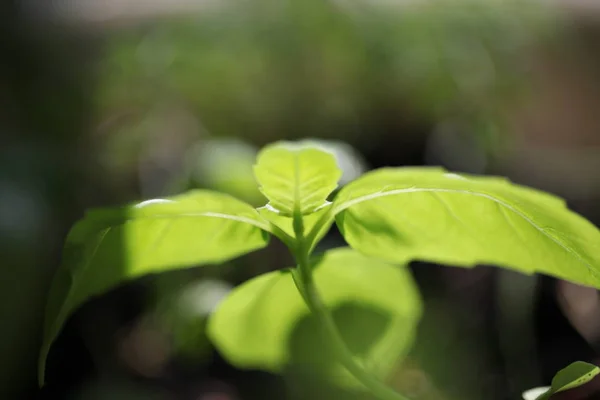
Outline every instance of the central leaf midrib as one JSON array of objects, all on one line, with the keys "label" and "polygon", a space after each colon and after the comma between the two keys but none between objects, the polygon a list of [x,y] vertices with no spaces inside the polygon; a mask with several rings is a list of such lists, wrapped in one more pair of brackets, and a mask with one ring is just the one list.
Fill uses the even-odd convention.
[{"label": "central leaf midrib", "polygon": [[295,153],[293,158],[294,178],[294,195],[293,212],[301,212],[300,195],[300,164],[299,153]]}]

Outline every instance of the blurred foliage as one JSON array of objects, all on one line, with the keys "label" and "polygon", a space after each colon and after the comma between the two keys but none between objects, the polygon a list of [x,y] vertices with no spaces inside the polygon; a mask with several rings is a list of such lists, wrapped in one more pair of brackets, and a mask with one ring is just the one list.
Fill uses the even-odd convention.
[{"label": "blurred foliage", "polygon": [[[437,121],[449,119],[461,121],[481,138],[481,145],[491,151],[498,147],[498,134],[503,131],[503,113],[526,86],[527,68],[526,55],[531,45],[543,39],[555,16],[541,5],[515,0],[476,2],[468,0],[440,0],[420,3],[404,2],[397,4],[311,0],[293,0],[278,2],[264,0],[259,2],[223,4],[218,10],[165,20],[113,32],[106,45],[106,56],[99,67],[100,76],[98,102],[101,120],[116,142],[111,148],[128,149],[137,142],[122,131],[130,131],[132,137],[139,138],[139,129],[148,131],[148,118],[156,125],[157,110],[177,108],[184,110],[195,124],[187,125],[186,135],[202,138],[208,135],[245,137],[258,146],[282,138],[318,137],[343,139],[353,144],[368,144],[378,134],[370,125],[384,110],[395,118]],[[177,126],[161,127],[163,134],[172,137],[182,130]]]},{"label": "blurred foliage", "polygon": [[156,303],[154,310],[163,329],[170,333],[171,341],[174,355],[188,359],[197,360],[205,360],[210,358],[211,345],[205,333],[207,317],[216,305],[231,289],[231,285],[223,281],[212,279],[201,279],[199,272],[193,270],[183,274],[167,274],[156,278]]},{"label": "blurred foliage", "polygon": [[213,139],[197,144],[195,151],[190,151],[186,156],[190,167],[191,181],[200,186],[207,186],[215,190],[221,191],[237,197],[255,206],[264,204],[264,198],[258,189],[254,176],[253,167],[258,149],[246,142],[239,139]]}]

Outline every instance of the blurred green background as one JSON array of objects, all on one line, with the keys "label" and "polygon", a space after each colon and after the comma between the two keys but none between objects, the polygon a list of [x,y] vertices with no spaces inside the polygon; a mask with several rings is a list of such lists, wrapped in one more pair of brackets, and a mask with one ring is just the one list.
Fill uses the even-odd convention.
[{"label": "blurred green background", "polygon": [[[293,399],[370,398],[329,384],[299,361],[281,376],[234,369],[217,354],[204,335],[205,316],[232,287],[260,273],[291,265],[291,260],[280,243],[225,265],[149,277],[88,302],[70,321],[51,354],[47,387],[39,392],[34,379],[47,291],[69,226],[89,208],[178,193],[196,186],[224,191],[260,207],[265,201],[255,185],[251,167],[259,147],[276,140],[315,139],[335,152],[344,172],[343,183],[374,167],[412,165],[440,165],[459,172],[506,175],[515,181],[565,196],[572,208],[599,223],[600,156],[600,7],[585,1],[350,0],[160,1],[91,0],[43,2],[11,0],[0,15],[0,30],[5,38],[0,46],[0,256],[0,399]],[[556,370],[577,359],[594,362],[600,337],[600,305],[596,291],[547,278],[521,276],[484,266],[469,271],[415,263],[413,270],[425,300],[425,315],[414,351],[396,371],[390,384],[416,399],[519,399],[522,390],[547,383]],[[323,352],[308,320],[298,324],[298,344],[320,356]],[[377,332],[362,332],[357,324],[359,314],[339,311],[342,330],[363,339]],[[323,241],[323,249],[344,244],[334,231]],[[566,398],[589,399],[596,383]]]}]

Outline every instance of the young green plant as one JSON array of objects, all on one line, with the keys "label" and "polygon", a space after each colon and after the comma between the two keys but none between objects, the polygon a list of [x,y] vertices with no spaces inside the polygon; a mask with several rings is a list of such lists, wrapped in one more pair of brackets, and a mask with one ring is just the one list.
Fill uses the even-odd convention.
[{"label": "young green plant", "polygon": [[[567,209],[563,200],[548,194],[512,183],[504,178],[458,175],[439,168],[384,168],[370,172],[344,186],[331,200],[341,174],[333,155],[307,142],[278,142],[263,149],[258,155],[254,171],[262,193],[269,200],[267,205],[257,209],[228,195],[206,190],[196,190],[170,198],[150,200],[117,209],[92,210],[73,227],[66,240],[63,263],[55,278],[48,302],[44,339],[40,355],[39,378],[43,386],[47,355],[69,316],[86,301],[127,281],[152,273],[222,263],[266,246],[273,235],[286,244],[296,261],[295,267],[263,274],[238,286],[217,308],[208,322],[208,333],[215,346],[233,365],[279,371],[292,361],[288,340],[297,321],[309,314],[314,316],[335,358],[335,364],[324,366],[323,372],[339,383],[366,389],[381,400],[407,399],[381,382],[410,349],[421,314],[421,299],[407,267],[409,261],[418,260],[469,268],[479,264],[495,265],[529,274],[537,272],[596,288],[600,287],[600,231],[586,219]],[[388,323],[365,351],[354,351],[347,345],[347,330],[340,330],[331,314],[333,309],[347,303],[361,304],[385,313]],[[316,246],[335,222],[349,246],[313,255]]]}]

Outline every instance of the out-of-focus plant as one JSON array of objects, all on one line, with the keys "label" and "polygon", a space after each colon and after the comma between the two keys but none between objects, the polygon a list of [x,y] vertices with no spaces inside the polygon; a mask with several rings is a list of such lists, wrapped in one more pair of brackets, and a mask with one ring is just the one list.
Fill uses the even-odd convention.
[{"label": "out-of-focus plant", "polygon": [[210,350],[210,343],[205,335],[207,318],[221,300],[231,291],[232,287],[224,281],[213,279],[203,279],[186,274],[181,276],[159,277],[157,285],[160,289],[157,294],[157,302],[154,312],[158,316],[159,324],[164,330],[171,333],[173,349],[173,353],[188,359],[203,359]]},{"label": "out-of-focus plant", "polygon": [[255,183],[252,172],[252,168],[258,149],[252,145],[240,139],[210,139],[205,141],[198,142],[195,148],[191,149],[186,155],[190,180],[197,186],[211,188],[237,197],[251,204],[256,205],[261,202],[262,196]]},{"label": "out-of-focus plant", "polygon": [[[514,184],[503,178],[453,174],[438,168],[384,168],[359,176],[332,196],[342,175],[334,155],[312,141],[274,143],[259,151],[253,171],[262,194],[270,201],[258,209],[229,195],[201,189],[173,197],[153,199],[122,208],[90,211],[70,232],[65,245],[64,262],[55,279],[48,302],[44,341],[40,357],[40,383],[45,384],[46,357],[69,316],[90,298],[103,293],[124,282],[154,273],[222,263],[267,246],[271,235],[279,239],[294,257],[296,266],[254,277],[230,292],[210,316],[207,327],[208,336],[227,360],[239,367],[255,367],[277,372],[293,361],[312,367],[315,371],[341,385],[366,390],[379,399],[407,399],[381,382],[412,346],[422,307],[419,293],[406,266],[415,259],[462,267],[489,264],[530,274],[536,272],[600,289],[600,231],[587,220],[566,208],[564,201],[549,194]],[[558,374],[549,391],[540,398],[586,383],[599,372],[597,367],[577,362]],[[314,254],[315,247],[335,222],[349,246]],[[196,298],[193,302],[203,314],[214,301]],[[312,341],[299,340],[299,330],[313,334]],[[125,242],[124,258],[118,251]],[[302,322],[307,315],[314,319]]]},{"label": "out-of-focus plant", "polygon": [[402,108],[405,113],[431,120],[460,120],[485,139],[483,143],[487,150],[495,148],[497,131],[488,127],[502,123],[502,115],[526,85],[528,53],[550,28],[548,6],[528,1],[493,1],[484,3],[465,0],[407,1],[393,5],[378,1],[357,1],[290,0],[285,2],[265,1],[246,3],[225,3],[220,9],[113,33],[107,46],[105,62],[100,65],[99,106],[104,118],[125,111],[145,110],[159,104],[176,104],[192,112],[211,133],[220,136],[237,136],[243,133],[260,145],[278,139],[283,133],[287,138],[304,137],[307,132],[316,137],[340,138],[355,144],[366,137],[361,133],[382,110],[395,114]]}]

